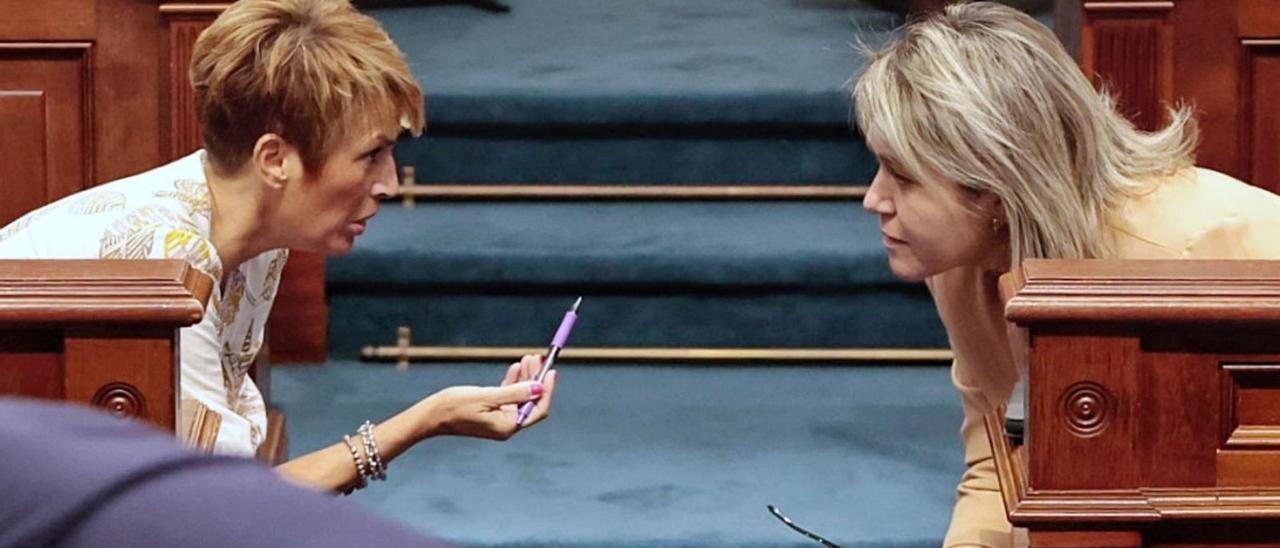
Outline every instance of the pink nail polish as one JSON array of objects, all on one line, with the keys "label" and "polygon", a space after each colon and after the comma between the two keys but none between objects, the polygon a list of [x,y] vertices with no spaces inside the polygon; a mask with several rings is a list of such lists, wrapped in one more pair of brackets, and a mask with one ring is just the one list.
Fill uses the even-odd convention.
[{"label": "pink nail polish", "polygon": [[533,382],[530,387],[530,393],[532,398],[536,398],[541,396],[544,392],[544,388],[542,384],[537,382]]}]

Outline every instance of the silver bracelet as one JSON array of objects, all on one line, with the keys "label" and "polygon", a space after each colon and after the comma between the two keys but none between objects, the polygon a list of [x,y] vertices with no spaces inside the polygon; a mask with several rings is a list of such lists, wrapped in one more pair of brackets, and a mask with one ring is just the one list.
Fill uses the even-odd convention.
[{"label": "silver bracelet", "polygon": [[366,478],[368,474],[364,458],[360,454],[355,444],[349,435],[344,435],[343,440],[351,452],[357,473],[357,482],[355,486],[344,493],[348,494],[357,489],[361,489],[367,486]]},{"label": "silver bracelet", "polygon": [[371,478],[376,480],[385,481],[387,468],[381,457],[373,431],[374,426],[371,422],[366,420],[359,428],[358,431],[361,436],[366,456],[369,462],[369,473]]}]

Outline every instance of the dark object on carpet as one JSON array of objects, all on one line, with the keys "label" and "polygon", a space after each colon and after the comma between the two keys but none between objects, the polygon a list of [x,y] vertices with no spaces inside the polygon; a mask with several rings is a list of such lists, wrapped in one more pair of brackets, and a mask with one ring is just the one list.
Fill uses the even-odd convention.
[{"label": "dark object on carpet", "polygon": [[1005,422],[1005,430],[1006,434],[1012,446],[1021,446],[1024,440],[1025,424],[1025,420],[1021,418],[1006,417]]},{"label": "dark object on carpet", "polygon": [[506,13],[511,11],[510,6],[495,0],[357,0],[353,3],[359,8],[387,8],[421,6],[440,5],[464,5],[477,8],[484,11],[496,13]]},{"label": "dark object on carpet", "polygon": [[771,504],[766,506],[770,513],[788,527],[810,539],[828,548],[841,548],[840,546],[815,533],[801,527],[795,523],[775,506]]}]

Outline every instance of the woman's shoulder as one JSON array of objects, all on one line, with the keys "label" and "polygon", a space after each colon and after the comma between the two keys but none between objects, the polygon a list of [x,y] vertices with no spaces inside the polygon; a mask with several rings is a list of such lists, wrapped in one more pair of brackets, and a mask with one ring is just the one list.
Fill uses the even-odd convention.
[{"label": "woman's shoulder", "polygon": [[[209,198],[200,158],[193,155],[151,170],[103,184],[68,196],[31,212],[3,230],[0,240],[30,242],[20,254],[30,257],[53,258],[155,258],[159,252],[187,241],[206,238],[208,232]],[[158,237],[164,238],[161,245],[152,243]]]},{"label": "woman's shoulder", "polygon": [[61,214],[69,217],[71,227],[94,224],[75,221],[106,220],[114,221],[120,218],[136,216],[140,210],[169,210],[178,217],[188,217],[202,214],[207,215],[208,193],[200,160],[195,154],[141,173],[114,180],[68,196],[37,210],[43,214]]},{"label": "woman's shoulder", "polygon": [[1280,208],[1280,195],[1220,172],[1208,168],[1196,167],[1195,171],[1197,183],[1202,193],[1243,199],[1233,204],[1246,209],[1255,207],[1268,211]]},{"label": "woman's shoulder", "polygon": [[[1157,181],[1150,192],[1131,198],[1121,209],[1116,231],[1120,236],[1120,256],[1129,258],[1188,257],[1252,258],[1258,255],[1271,255],[1271,250],[1280,245],[1280,233],[1275,230],[1280,221],[1280,196],[1215,170],[1195,167]],[[1276,240],[1276,245],[1268,245],[1267,240]]]},{"label": "woman's shoulder", "polygon": [[197,152],[169,163],[138,174],[122,178],[100,186],[96,190],[118,196],[126,202],[127,209],[158,203],[166,206],[190,211],[182,211],[194,215],[208,215],[209,193],[203,169],[202,152]]}]

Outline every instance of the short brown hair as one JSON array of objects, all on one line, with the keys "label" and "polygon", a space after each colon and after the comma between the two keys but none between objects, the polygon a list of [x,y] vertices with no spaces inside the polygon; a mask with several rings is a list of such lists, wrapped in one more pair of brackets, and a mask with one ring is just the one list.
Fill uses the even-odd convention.
[{"label": "short brown hair", "polygon": [[421,134],[424,123],[423,96],[400,51],[375,20],[356,11],[347,0],[241,0],[231,5],[196,41],[189,70],[205,147],[215,168],[232,173],[247,161],[257,140],[265,133],[276,133],[300,150],[305,170],[316,174],[348,126],[374,112],[394,117],[415,135]]}]

